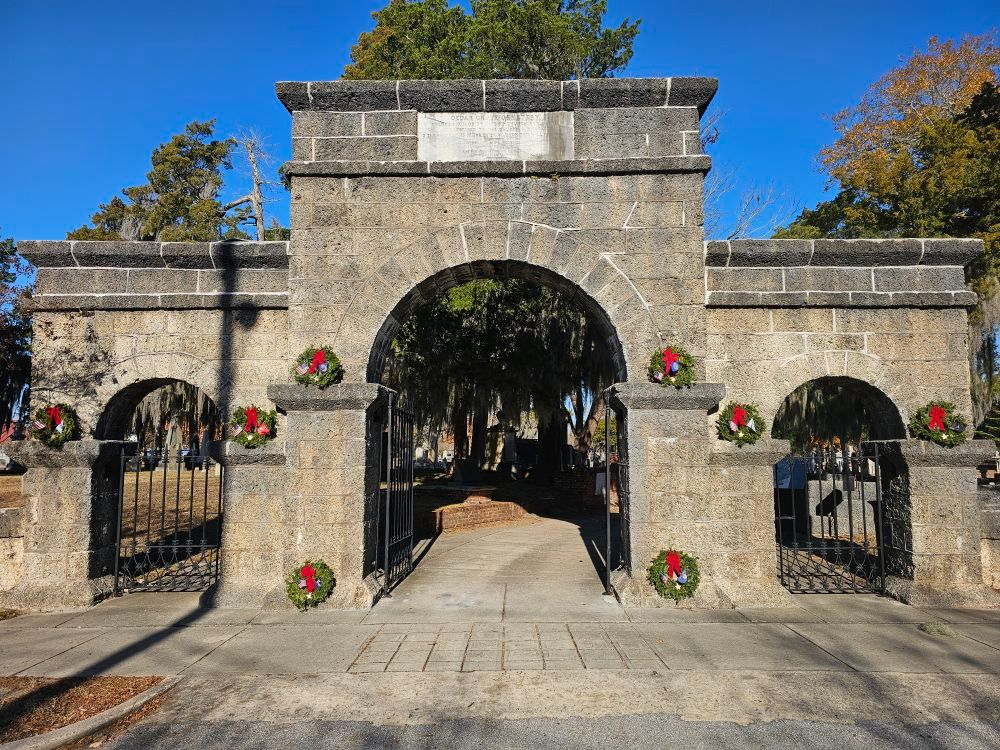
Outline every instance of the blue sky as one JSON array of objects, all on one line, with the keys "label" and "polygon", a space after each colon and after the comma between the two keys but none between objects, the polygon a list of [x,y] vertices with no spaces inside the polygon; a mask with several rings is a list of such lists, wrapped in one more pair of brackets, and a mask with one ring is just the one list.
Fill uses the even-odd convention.
[{"label": "blue sky", "polygon": [[[273,94],[273,81],[338,78],[359,33],[372,27],[370,13],[388,0],[305,2],[210,2],[130,3],[32,2],[0,0],[0,80],[6,104],[0,122],[0,233],[22,239],[60,238],[87,220],[94,209],[126,186],[143,182],[151,149],[194,119],[216,118],[221,134],[253,125],[269,139],[279,163],[290,155],[290,118]],[[826,116],[857,100],[867,85],[934,35],[946,38],[987,31],[1000,23],[997,0],[802,3],[695,2],[609,0],[609,24],[627,16],[644,19],[627,76],[710,75],[721,79],[714,107],[725,111],[723,136],[714,153],[717,165],[736,174],[741,185],[772,184],[798,207],[824,198],[824,177],[815,169],[815,152],[834,137]],[[288,219],[287,194],[279,190],[270,208],[284,224]],[[241,173],[230,173],[231,194],[246,192]],[[735,195],[723,207],[732,212]]]}]

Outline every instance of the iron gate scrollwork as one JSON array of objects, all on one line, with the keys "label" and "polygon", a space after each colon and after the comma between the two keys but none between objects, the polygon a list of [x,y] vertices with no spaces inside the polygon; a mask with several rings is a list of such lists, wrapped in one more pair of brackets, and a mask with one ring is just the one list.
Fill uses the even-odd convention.
[{"label": "iron gate scrollwork", "polygon": [[184,448],[176,450],[139,450],[134,446],[121,451],[118,494],[117,553],[115,564],[115,592],[146,590],[169,591],[204,591],[218,578],[222,507],[223,467],[195,450]]},{"label": "iron gate scrollwork", "polygon": [[855,450],[821,448],[804,455],[789,455],[775,465],[775,523],[779,576],[783,586],[794,593],[884,593],[886,573],[886,520],[883,486],[882,457],[878,443],[869,443]]},{"label": "iron gate scrollwork", "polygon": [[[631,573],[628,552],[630,548],[629,533],[629,470],[627,436],[627,411],[614,396],[616,392],[613,386],[605,391],[605,422],[604,426],[605,468],[605,547],[604,551],[605,565],[605,593],[610,595],[613,591],[611,576],[613,570],[624,569]],[[617,496],[619,542],[617,550],[613,550],[612,509],[612,499]],[[613,556],[616,551],[618,555],[617,559]]]}]

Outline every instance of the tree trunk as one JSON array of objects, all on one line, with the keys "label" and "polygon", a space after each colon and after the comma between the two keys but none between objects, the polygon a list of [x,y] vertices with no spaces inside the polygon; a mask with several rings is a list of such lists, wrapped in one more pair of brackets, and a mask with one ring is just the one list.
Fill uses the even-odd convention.
[{"label": "tree trunk", "polygon": [[478,466],[481,468],[486,458],[488,411],[485,405],[477,404],[473,415],[472,432],[471,457],[476,461]]},{"label": "tree trunk", "polygon": [[252,184],[251,200],[255,219],[257,240],[262,242],[265,238],[265,229],[263,211],[262,183],[257,160],[257,143],[255,139],[249,139],[244,143],[247,153],[247,157],[251,168]]}]

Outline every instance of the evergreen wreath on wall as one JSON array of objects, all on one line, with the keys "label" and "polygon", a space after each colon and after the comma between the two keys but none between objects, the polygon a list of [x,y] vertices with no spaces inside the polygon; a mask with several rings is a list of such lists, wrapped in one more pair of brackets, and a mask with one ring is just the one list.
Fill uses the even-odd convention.
[{"label": "evergreen wreath on wall", "polygon": [[755,404],[747,403],[731,402],[720,412],[717,423],[717,429],[719,437],[724,440],[735,443],[740,446],[756,443],[762,435],[764,421]]},{"label": "evergreen wreath on wall", "polygon": [[305,611],[310,607],[314,607],[327,599],[332,592],[336,582],[333,572],[325,562],[321,560],[312,561],[307,559],[304,564],[293,569],[286,578],[286,589],[289,600],[301,611]]},{"label": "evergreen wreath on wall", "polygon": [[666,386],[673,386],[677,388],[688,387],[694,382],[694,361],[690,354],[680,347],[671,346],[654,352],[651,357],[648,371],[649,381]]},{"label": "evergreen wreath on wall", "polygon": [[274,438],[276,429],[276,410],[267,411],[252,405],[239,407],[235,409],[229,421],[227,437],[246,448],[253,449],[262,445]]},{"label": "evergreen wreath on wall", "polygon": [[314,385],[321,389],[333,384],[341,382],[344,372],[340,359],[331,348],[323,346],[308,348],[300,354],[292,370],[292,374],[295,381],[304,385]]},{"label": "evergreen wreath on wall", "polygon": [[68,441],[78,438],[78,417],[74,409],[68,405],[61,403],[57,404],[50,404],[35,411],[31,427],[31,436],[51,447],[60,448]]},{"label": "evergreen wreath on wall", "polygon": [[694,557],[682,551],[671,549],[660,552],[653,560],[648,570],[648,579],[660,596],[672,599],[676,602],[693,596],[701,579],[697,561]]},{"label": "evergreen wreath on wall", "polygon": [[940,401],[933,401],[921,408],[914,414],[909,423],[910,434],[919,439],[931,441],[939,445],[948,446],[954,446],[963,443],[967,438],[966,432],[968,424],[965,418],[960,414],[956,413],[954,403]]}]

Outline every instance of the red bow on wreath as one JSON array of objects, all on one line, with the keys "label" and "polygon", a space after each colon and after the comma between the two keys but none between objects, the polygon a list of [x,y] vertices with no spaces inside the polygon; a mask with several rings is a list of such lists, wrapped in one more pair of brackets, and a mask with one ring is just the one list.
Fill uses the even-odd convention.
[{"label": "red bow on wreath", "polygon": [[665,370],[668,374],[673,363],[679,360],[678,355],[669,347],[663,351],[662,358]]},{"label": "red bow on wreath", "polygon": [[310,374],[315,374],[320,365],[321,365],[326,363],[324,350],[320,349],[314,353],[308,372]]},{"label": "red bow on wreath", "polygon": [[255,407],[251,407],[245,410],[246,419],[246,423],[244,428],[247,433],[249,433],[255,430],[259,427],[259,422],[257,409]]},{"label": "red bow on wreath", "polygon": [[62,423],[60,407],[58,406],[51,406],[46,408],[46,413],[48,418],[52,423],[54,428],[58,428],[61,423]]},{"label": "red bow on wreath", "polygon": [[676,551],[668,551],[666,559],[668,574],[673,578],[675,578],[681,574],[681,561],[679,555]]},{"label": "red bow on wreath", "polygon": [[928,426],[930,430],[946,432],[946,428],[943,420],[945,419],[946,413],[944,409],[938,405],[933,405],[929,411],[929,422]]},{"label": "red bow on wreath", "polygon": [[747,426],[747,411],[741,406],[738,405],[733,408],[732,420],[738,427],[743,426]]},{"label": "red bow on wreath", "polygon": [[311,565],[307,564],[301,568],[300,576],[305,580],[305,585],[307,592],[312,593],[317,588],[316,583],[316,571]]}]

